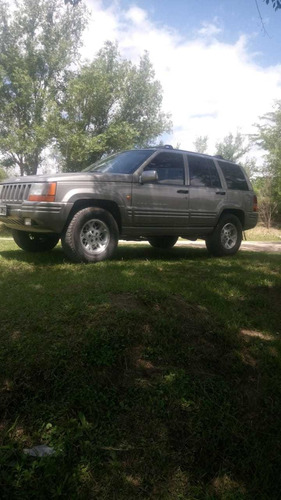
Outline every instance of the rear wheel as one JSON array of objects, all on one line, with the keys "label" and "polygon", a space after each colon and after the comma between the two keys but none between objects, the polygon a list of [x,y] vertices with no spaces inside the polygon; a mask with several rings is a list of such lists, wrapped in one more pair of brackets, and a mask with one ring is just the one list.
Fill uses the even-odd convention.
[{"label": "rear wheel", "polygon": [[57,244],[59,240],[59,235],[50,233],[31,233],[23,231],[16,230],[12,230],[12,235],[16,244],[22,249],[29,252],[40,252],[49,251],[53,249]]},{"label": "rear wheel", "polygon": [[150,245],[156,248],[163,249],[168,249],[173,247],[176,243],[178,239],[178,237],[176,236],[153,236],[155,237],[148,238],[148,243],[149,241]]},{"label": "rear wheel", "polygon": [[222,216],[212,234],[206,238],[206,245],[208,250],[212,255],[217,256],[221,256],[234,255],[239,249],[241,244],[242,238],[242,228],[240,220],[235,215],[227,214]]},{"label": "rear wheel", "polygon": [[62,236],[62,243],[63,249],[67,256],[74,262],[97,262],[111,257],[117,247],[119,235],[118,227],[116,221],[110,213],[103,209],[92,207],[88,207],[81,210],[75,214]]}]

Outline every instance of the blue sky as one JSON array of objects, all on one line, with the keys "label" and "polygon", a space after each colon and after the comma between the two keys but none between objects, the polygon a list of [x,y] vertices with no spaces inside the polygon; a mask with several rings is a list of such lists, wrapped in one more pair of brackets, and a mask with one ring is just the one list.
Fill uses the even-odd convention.
[{"label": "blue sky", "polygon": [[[264,113],[271,111],[274,101],[281,98],[281,11],[276,12],[262,0],[257,0],[265,28],[265,33],[260,19],[255,0],[112,0],[85,0],[91,12],[91,21],[86,35],[83,55],[91,59],[106,40],[117,41],[122,56],[137,64],[141,55],[147,50],[163,89],[163,109],[171,114],[174,126],[173,133],[164,138],[174,146],[178,144],[184,149],[192,149],[194,141],[199,135],[207,135],[209,139],[209,153],[214,152],[215,143],[229,133],[239,131],[247,136],[255,131],[254,125]],[[261,157],[257,152],[253,151],[253,156]]]},{"label": "blue sky", "polygon": [[[257,53],[256,57],[257,61],[264,65],[280,63],[281,53],[281,11],[275,12],[271,5],[267,5],[263,0],[257,0],[259,11],[257,8],[255,0],[172,0],[138,0],[135,4],[147,11],[155,23],[168,26],[178,31],[181,35],[190,37],[200,26],[202,22],[208,23],[213,22],[222,29],[219,38],[228,43],[234,43],[239,36],[244,33],[248,34],[251,38],[249,45],[253,53]],[[119,3],[128,8],[134,3],[127,0]],[[260,12],[263,21],[263,25],[260,19],[259,12]]]}]

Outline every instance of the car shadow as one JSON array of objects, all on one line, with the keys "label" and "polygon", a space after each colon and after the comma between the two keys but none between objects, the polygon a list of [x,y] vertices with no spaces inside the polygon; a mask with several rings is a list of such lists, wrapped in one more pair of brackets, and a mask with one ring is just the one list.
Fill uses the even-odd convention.
[{"label": "car shadow", "polygon": [[[137,260],[162,260],[199,259],[206,258],[208,255],[206,248],[177,247],[167,250],[156,249],[149,246],[141,245],[134,245],[130,244],[126,245],[123,244],[118,247],[110,261],[122,261],[126,260],[130,261]],[[0,252],[1,257],[8,261],[15,260],[36,265],[42,265],[73,264],[65,255],[61,247],[57,246],[54,250],[48,252],[32,253],[25,252],[19,249],[15,250],[4,250]]]}]

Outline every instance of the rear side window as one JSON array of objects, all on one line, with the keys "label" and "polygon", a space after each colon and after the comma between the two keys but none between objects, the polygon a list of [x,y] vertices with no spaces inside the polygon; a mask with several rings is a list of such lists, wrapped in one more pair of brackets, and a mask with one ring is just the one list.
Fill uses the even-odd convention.
[{"label": "rear side window", "polygon": [[215,165],[212,159],[208,158],[193,156],[188,156],[188,160],[190,180],[190,185],[196,187],[206,187],[221,188],[221,184],[219,176]]},{"label": "rear side window", "polygon": [[242,170],[239,165],[237,165],[230,163],[218,161],[219,165],[222,171],[227,184],[228,189],[233,190],[242,190],[244,191],[249,190],[247,182],[244,174]]},{"label": "rear side window", "polygon": [[159,153],[145,168],[144,170],[156,170],[158,175],[158,183],[165,184],[169,184],[184,185],[184,166],[183,155],[178,153]]}]

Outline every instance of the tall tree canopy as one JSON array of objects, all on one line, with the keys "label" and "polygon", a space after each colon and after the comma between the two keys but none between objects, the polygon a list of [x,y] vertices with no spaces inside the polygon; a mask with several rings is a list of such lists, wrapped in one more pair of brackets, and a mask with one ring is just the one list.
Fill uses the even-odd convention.
[{"label": "tall tree canopy", "polygon": [[162,132],[170,130],[171,123],[168,116],[161,112],[162,98],[162,89],[155,75],[147,53],[140,59],[139,66],[121,58],[115,45],[108,42],[92,62],[78,67],[75,63],[78,58],[81,37],[86,20],[86,14],[83,2],[76,0],[18,0],[13,13],[6,0],[0,0],[0,165],[19,167],[21,174],[36,174],[46,147],[57,146],[65,170],[76,170],[91,163],[103,154],[130,147],[144,146],[155,140]]},{"label": "tall tree canopy", "polygon": [[76,78],[72,79],[69,83],[64,100],[57,108],[57,115],[53,122],[55,126],[59,150],[63,158],[65,170],[77,170],[88,165],[99,158],[105,153],[111,153],[121,149],[136,147],[144,147],[156,139],[162,132],[170,130],[171,124],[168,116],[161,112],[162,98],[162,90],[159,82],[155,79],[155,75],[147,53],[141,58],[138,66],[121,58],[116,46],[108,41],[91,64],[84,66]]},{"label": "tall tree canopy", "polygon": [[37,172],[43,150],[50,144],[52,137],[49,124],[53,111],[54,104],[64,90],[69,68],[76,58],[85,21],[85,11],[82,5],[67,5],[61,0],[19,0],[13,11],[7,2],[0,0],[0,150],[2,157],[2,165],[19,167],[21,174],[33,174]]},{"label": "tall tree canopy", "polygon": [[264,176],[272,180],[272,196],[281,209],[281,101],[277,101],[272,112],[268,113],[260,118],[261,122],[257,126],[258,132],[256,136],[254,137],[257,143],[262,149],[266,151]]}]

